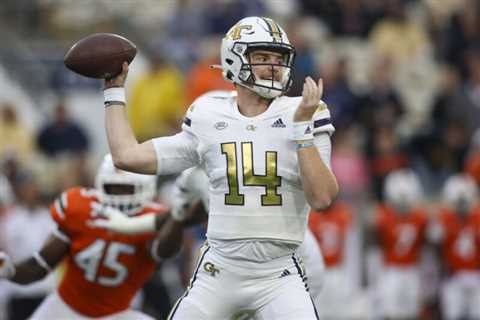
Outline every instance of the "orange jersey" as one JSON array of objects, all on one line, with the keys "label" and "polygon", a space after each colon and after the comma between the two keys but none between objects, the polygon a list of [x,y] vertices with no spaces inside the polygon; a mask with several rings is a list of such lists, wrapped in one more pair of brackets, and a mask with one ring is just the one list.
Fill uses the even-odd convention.
[{"label": "orange jersey", "polygon": [[376,213],[375,221],[375,225],[378,231],[384,262],[389,265],[406,266],[414,265],[418,262],[422,243],[424,240],[426,225],[428,220],[427,215],[422,209],[416,209],[406,214],[401,215],[394,212],[394,210],[386,206],[379,206]]},{"label": "orange jersey", "polygon": [[352,217],[350,210],[346,205],[337,202],[325,211],[319,212],[312,211],[309,217],[309,226],[321,249],[324,259],[326,267],[332,267],[341,263],[343,259],[345,243],[348,229],[351,223]]},{"label": "orange jersey", "polygon": [[476,208],[472,211],[463,219],[455,212],[446,208],[442,208],[438,218],[444,232],[444,236],[442,240],[442,253],[444,261],[449,271],[474,270],[480,268],[480,253],[478,239],[478,233],[480,226],[480,208]]},{"label": "orange jersey", "polygon": [[[66,259],[66,270],[59,287],[58,292],[62,299],[72,308],[83,315],[91,317],[101,317],[122,311],[129,308],[132,299],[136,293],[150,277],[155,269],[156,263],[153,259],[150,252],[150,243],[155,237],[155,233],[133,236],[115,235],[103,229],[92,228],[87,225],[87,221],[92,219],[91,210],[92,203],[97,201],[95,190],[80,188],[73,188],[63,193],[54,203],[51,207],[51,215],[58,225],[61,232],[68,237],[70,244],[70,252]],[[166,208],[159,205],[155,205],[149,208],[145,208],[140,214],[155,212],[159,214],[166,212]]]}]

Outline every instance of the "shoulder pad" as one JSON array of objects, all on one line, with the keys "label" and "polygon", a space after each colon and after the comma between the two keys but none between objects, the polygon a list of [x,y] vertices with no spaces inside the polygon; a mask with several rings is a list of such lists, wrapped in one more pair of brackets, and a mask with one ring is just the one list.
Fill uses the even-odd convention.
[{"label": "shoulder pad", "polygon": [[182,129],[188,132],[193,133],[198,124],[204,121],[211,120],[214,113],[215,113],[222,109],[222,104],[227,104],[232,101],[229,99],[233,99],[237,96],[235,91],[211,91],[204,94],[197,98],[190,106],[187,111],[182,124]]},{"label": "shoulder pad", "polygon": [[69,189],[63,192],[52,204],[50,209],[52,218],[56,222],[61,226],[67,223],[69,217],[76,214],[76,213],[85,211],[89,207],[91,202],[97,200],[96,190],[92,189],[88,189],[79,187],[74,187],[76,188]]}]

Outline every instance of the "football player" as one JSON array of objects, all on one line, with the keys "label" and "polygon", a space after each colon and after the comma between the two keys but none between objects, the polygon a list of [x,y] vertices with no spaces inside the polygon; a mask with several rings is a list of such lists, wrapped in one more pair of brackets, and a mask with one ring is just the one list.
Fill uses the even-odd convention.
[{"label": "football player", "polygon": [[354,287],[349,282],[344,261],[347,249],[346,250],[348,235],[352,225],[353,216],[351,209],[344,203],[336,201],[328,209],[324,210],[320,213],[311,213],[309,220],[309,228],[312,232],[321,249],[325,263],[325,268],[323,286],[321,294],[314,298],[322,319],[348,319],[349,312],[351,308],[345,308],[346,303],[353,304]]},{"label": "football player", "polygon": [[377,243],[381,247],[382,259],[382,266],[377,281],[377,293],[382,316],[387,319],[418,319],[421,306],[421,293],[419,265],[421,250],[424,243],[426,226],[428,221],[427,213],[421,206],[423,191],[420,181],[416,174],[411,169],[403,169],[392,172],[388,175],[385,182],[384,191],[385,203],[378,206],[374,220],[374,226],[371,233],[375,234]]},{"label": "football player", "polygon": [[183,131],[174,136],[157,138],[138,144],[127,121],[124,84],[129,65],[124,62],[122,74],[105,81],[106,128],[109,145],[115,164],[121,168],[135,172],[161,175],[179,172],[194,166],[201,166],[209,177],[209,218],[207,230],[207,242],[204,246],[189,288],[172,309],[169,319],[227,319],[237,312],[256,312],[262,319],[317,319],[316,311],[304,284],[304,273],[294,253],[304,238],[310,207],[318,210],[328,206],[337,194],[338,186],[330,167],[331,135],[334,130],[327,107],[321,100],[323,89],[321,80],[317,83],[309,77],[305,79],[302,97],[289,98],[283,95],[291,86],[295,51],[283,29],[272,19],[260,17],[249,17],[241,20],[228,31],[221,44],[221,68],[225,79],[235,84],[236,92],[230,95],[202,96],[193,103],[188,110],[182,126]]},{"label": "football player", "polygon": [[[27,260],[14,264],[8,255],[0,251],[0,277],[19,284],[28,284],[43,278],[65,259],[65,268],[58,290],[46,298],[31,319],[82,319],[102,317],[102,319],[152,319],[145,314],[129,309],[133,297],[153,273],[157,262],[164,258],[171,256],[179,250],[182,233],[182,223],[170,217],[165,206],[152,202],[156,189],[156,177],[122,171],[115,168],[110,156],[106,156],[97,174],[95,189],[73,188],[62,193],[51,206],[51,215],[58,227],[45,243],[42,249]],[[160,232],[140,235],[116,235],[98,228],[104,215],[113,213],[128,217],[135,216],[145,223],[145,219],[153,222]]]},{"label": "football player", "polygon": [[428,233],[430,240],[439,245],[440,252],[443,263],[443,282],[440,289],[440,299],[443,318],[447,320],[468,319],[480,319],[480,311],[478,307],[480,303],[480,249],[479,245],[480,217],[480,208],[478,204],[478,193],[476,183],[469,175],[452,175],[445,183],[442,194],[443,204],[434,220],[429,227]]}]

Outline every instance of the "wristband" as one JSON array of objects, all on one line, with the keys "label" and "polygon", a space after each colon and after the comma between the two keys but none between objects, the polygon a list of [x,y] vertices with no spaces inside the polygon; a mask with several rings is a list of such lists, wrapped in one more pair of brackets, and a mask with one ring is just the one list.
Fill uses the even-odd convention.
[{"label": "wristband", "polygon": [[313,147],[314,145],[314,144],[313,140],[303,140],[301,141],[297,141],[296,146],[297,150],[304,148]]},{"label": "wristband", "polygon": [[104,100],[105,106],[108,106],[114,104],[121,104],[126,105],[126,102],[125,91],[124,87],[113,87],[104,90]]},{"label": "wristband", "polygon": [[296,141],[313,140],[314,136],[313,135],[313,121],[304,121],[300,122],[294,122],[292,127],[291,136],[292,140]]}]

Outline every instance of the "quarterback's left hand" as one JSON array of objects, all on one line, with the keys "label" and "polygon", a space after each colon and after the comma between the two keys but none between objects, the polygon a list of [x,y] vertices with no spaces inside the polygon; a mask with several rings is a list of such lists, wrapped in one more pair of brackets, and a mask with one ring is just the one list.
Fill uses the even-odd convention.
[{"label": "quarterback's left hand", "polygon": [[302,94],[302,100],[297,109],[294,115],[294,121],[297,122],[304,121],[308,121],[312,120],[313,115],[317,109],[320,103],[320,100],[323,94],[323,83],[322,79],[318,79],[318,85],[311,77],[307,77],[304,82]]},{"label": "quarterback's left hand", "polygon": [[4,278],[8,279],[12,278],[15,274],[15,266],[12,261],[9,255],[4,252],[0,252],[0,278]]},{"label": "quarterback's left hand", "polygon": [[130,217],[123,213],[119,210],[109,206],[104,206],[99,203],[92,203],[92,215],[97,218],[87,221],[87,223],[90,227],[107,229],[112,232],[130,235],[154,232],[156,227],[156,214],[145,214],[140,216]]}]

